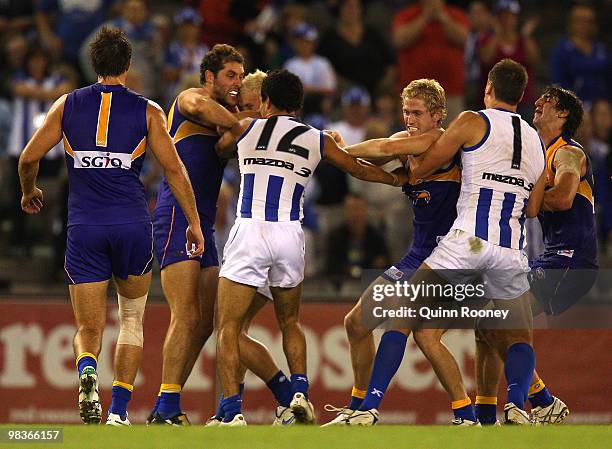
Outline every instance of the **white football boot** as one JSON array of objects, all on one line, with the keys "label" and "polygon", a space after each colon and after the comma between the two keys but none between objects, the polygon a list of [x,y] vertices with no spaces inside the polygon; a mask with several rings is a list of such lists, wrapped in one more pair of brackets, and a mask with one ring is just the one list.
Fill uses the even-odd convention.
[{"label": "white football boot", "polygon": [[379,411],[376,409],[372,409],[365,411],[354,411],[346,420],[347,425],[354,426],[371,426],[376,425],[379,420]]},{"label": "white football boot", "polygon": [[451,425],[456,426],[472,426],[481,427],[481,423],[477,421],[473,421],[462,418],[455,418],[451,421]]},{"label": "white football boot", "polygon": [[287,426],[295,424],[296,418],[292,411],[290,407],[278,406],[275,413],[275,418],[272,424],[274,426]]},{"label": "white football boot", "polygon": [[313,424],[315,420],[314,408],[312,403],[307,399],[303,393],[299,392],[294,394],[293,398],[290,404],[290,408],[294,415],[297,422],[304,424]]},{"label": "white football boot", "polygon": [[328,423],[322,425],[321,427],[333,426],[342,425],[347,425],[346,419],[355,411],[351,409],[346,407],[338,408],[330,404],[326,404],[324,407],[324,410],[330,412],[336,412],[336,417]]},{"label": "white football boot", "polygon": [[121,419],[123,418],[118,414],[111,413],[109,412],[106,424],[107,425],[119,427],[127,426],[131,426],[131,424],[128,418],[127,412],[126,411],[125,419]]},{"label": "white football boot", "polygon": [[529,415],[523,410],[519,408],[513,403],[508,403],[504,406],[505,422],[506,425],[510,424],[515,425],[532,425]]},{"label": "white football boot", "polygon": [[102,409],[99,396],[98,383],[98,377],[95,369],[90,366],[86,366],[83,370],[79,378],[79,389],[78,402],[80,417],[85,424],[96,424],[100,423],[102,414]]},{"label": "white football boot", "polygon": [[247,422],[242,414],[238,414],[234,416],[234,418],[229,422],[221,422],[218,427],[236,427],[247,426]]},{"label": "white football boot", "polygon": [[532,409],[532,423],[537,426],[543,425],[558,424],[562,422],[569,415],[570,411],[566,404],[557,397],[553,396],[553,403],[546,407],[536,407]]},{"label": "white football boot", "polygon": [[214,427],[218,426],[222,423],[222,419],[220,419],[215,415],[214,415],[208,419],[205,424],[206,427]]}]

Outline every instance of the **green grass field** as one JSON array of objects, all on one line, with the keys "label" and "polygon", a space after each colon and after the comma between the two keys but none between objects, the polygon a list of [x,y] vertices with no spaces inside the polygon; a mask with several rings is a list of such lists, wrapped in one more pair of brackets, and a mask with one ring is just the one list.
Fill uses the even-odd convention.
[{"label": "green grass field", "polygon": [[[162,449],[187,448],[275,449],[292,448],[338,449],[342,448],[371,449],[409,448],[414,449],[475,449],[479,448],[496,449],[563,449],[612,449],[612,425],[565,425],[536,428],[514,427],[488,428],[454,428],[443,426],[380,426],[369,428],[330,428],[306,427],[274,428],[267,426],[252,426],[245,428],[224,429],[195,426],[184,428],[134,426],[130,428],[109,428],[101,426],[65,425],[60,427],[64,430],[63,443],[30,443],[22,442],[14,444],[0,443],[1,448],[43,448],[105,449],[158,448]],[[2,425],[0,429],[4,435],[10,426]],[[27,427],[31,428],[44,426],[14,426],[21,428]]]}]

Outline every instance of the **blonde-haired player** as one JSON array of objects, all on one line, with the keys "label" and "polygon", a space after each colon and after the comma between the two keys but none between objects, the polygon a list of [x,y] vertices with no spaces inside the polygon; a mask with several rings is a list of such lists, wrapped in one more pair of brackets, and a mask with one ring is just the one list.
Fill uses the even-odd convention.
[{"label": "blonde-haired player", "polygon": [[[374,289],[393,283],[402,283],[410,279],[413,273],[431,253],[437,244],[437,240],[448,232],[456,216],[455,209],[460,189],[460,170],[454,158],[434,173],[422,180],[411,176],[409,183],[403,186],[404,193],[411,199],[414,215],[414,238],[412,246],[406,255],[371,284],[345,319],[345,325],[349,341],[355,379],[349,406],[338,409],[328,406],[328,411],[338,411],[337,416],[329,425],[373,425],[379,420],[378,408],[390,381],[400,365],[410,330],[390,330],[383,335],[374,361],[374,343],[371,328],[381,323],[374,323],[369,327],[364,326],[363,315],[370,312]],[[357,157],[382,158],[383,162],[397,157],[407,167],[410,155],[424,152],[442,133],[441,123],[446,116],[446,102],[445,91],[437,81],[432,79],[419,79],[411,82],[404,89],[401,96],[406,130],[385,139],[375,139],[345,148],[349,153]],[[472,406],[462,382],[458,366],[452,355],[440,341],[438,345],[422,345],[422,332],[416,331],[415,340],[429,359],[450,396],[455,418],[453,424],[470,425],[476,422]],[[406,322],[400,327],[409,327]]]}]

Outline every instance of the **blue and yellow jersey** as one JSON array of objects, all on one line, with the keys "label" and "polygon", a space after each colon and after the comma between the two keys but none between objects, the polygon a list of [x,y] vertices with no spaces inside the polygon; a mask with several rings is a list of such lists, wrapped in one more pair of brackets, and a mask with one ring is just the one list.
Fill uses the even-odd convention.
[{"label": "blue and yellow jersey", "polygon": [[[587,165],[586,174],[580,178],[580,183],[571,208],[566,211],[544,212],[539,216],[543,228],[545,247],[546,252],[555,252],[588,262],[597,264],[597,253],[596,232],[594,216],[594,185],[591,161],[586,151]],[[554,184],[555,173],[554,162],[555,155],[560,148],[566,145],[572,145],[584,151],[581,145],[570,138],[560,135],[554,139],[546,148],[546,166],[547,188],[551,188]]]},{"label": "blue and yellow jersey", "polygon": [[147,143],[147,126],[146,113],[148,100],[121,85],[105,85],[97,83],[90,86],[75,90],[66,97],[62,119],[63,138],[69,179],[68,225],[85,224],[106,225],[150,221],[144,188],[139,178]]},{"label": "blue and yellow jersey", "polygon": [[411,199],[413,210],[413,242],[409,253],[423,260],[428,257],[437,245],[438,237],[446,235],[453,224],[457,215],[456,210],[456,205],[460,192],[461,172],[457,157],[448,166],[437,171],[423,180],[418,180],[411,175],[409,183],[404,185],[402,191]]},{"label": "blue and yellow jersey", "polygon": [[[168,129],[176,147],[178,153],[187,170],[194,191],[198,212],[209,227],[215,222],[217,200],[222,180],[223,171],[227,161],[218,157],[214,147],[219,138],[215,131],[191,121],[180,112],[178,105],[178,100],[175,100],[168,115]],[[156,208],[179,206],[164,176],[162,180],[158,196]]]}]

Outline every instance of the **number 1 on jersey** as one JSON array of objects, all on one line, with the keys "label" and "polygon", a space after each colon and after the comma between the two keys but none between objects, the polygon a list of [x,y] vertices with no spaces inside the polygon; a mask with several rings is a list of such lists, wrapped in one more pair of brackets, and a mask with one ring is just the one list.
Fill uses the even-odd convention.
[{"label": "number 1 on jersey", "polygon": [[112,98],[112,92],[102,92],[100,105],[97,123],[96,140],[96,146],[101,147],[107,147],[108,127],[109,123],[110,113]]}]

